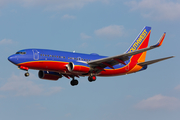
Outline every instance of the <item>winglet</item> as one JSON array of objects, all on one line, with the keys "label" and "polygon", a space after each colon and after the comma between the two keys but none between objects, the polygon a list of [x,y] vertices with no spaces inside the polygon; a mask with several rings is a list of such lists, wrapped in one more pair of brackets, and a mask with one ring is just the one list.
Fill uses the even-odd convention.
[{"label": "winglet", "polygon": [[155,45],[154,46],[154,47],[158,47],[161,46],[164,40],[166,33],[165,31],[164,33],[160,39],[159,40],[157,44]]}]

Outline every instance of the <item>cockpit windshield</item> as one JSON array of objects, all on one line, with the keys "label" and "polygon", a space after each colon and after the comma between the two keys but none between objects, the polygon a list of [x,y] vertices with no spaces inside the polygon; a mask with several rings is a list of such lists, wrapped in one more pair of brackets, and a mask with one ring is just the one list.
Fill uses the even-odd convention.
[{"label": "cockpit windshield", "polygon": [[16,52],[16,54],[22,54],[22,55],[26,54],[26,51],[25,50],[21,50],[21,51]]}]

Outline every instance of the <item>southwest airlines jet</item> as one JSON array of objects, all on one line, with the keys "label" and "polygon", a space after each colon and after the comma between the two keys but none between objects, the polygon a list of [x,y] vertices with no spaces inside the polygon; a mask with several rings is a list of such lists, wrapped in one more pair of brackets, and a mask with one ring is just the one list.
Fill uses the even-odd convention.
[{"label": "southwest airlines jet", "polygon": [[86,54],[71,52],[60,51],[44,49],[27,49],[21,50],[12,55],[8,57],[8,60],[17,66],[21,69],[27,71],[25,74],[26,77],[29,76],[28,70],[30,69],[39,70],[38,76],[42,79],[53,80],[57,80],[60,78],[65,77],[69,79],[71,78],[72,79],[70,83],[73,86],[78,85],[78,80],[75,79],[75,77],[86,76],[88,76],[88,80],[91,82],[96,80],[96,76],[115,76],[128,74],[140,71],[147,69],[147,66],[154,63],[174,57],[174,56],[167,57],[159,59],[157,59],[149,61],[145,61],[147,51],[158,47],[161,46],[165,37],[166,33],[165,32],[156,44],[149,47],[148,48],[148,44],[150,36],[151,31],[151,27],[146,26],[143,29],[129,48],[125,53],[118,55],[110,57],[106,56],[101,56],[97,54]]}]

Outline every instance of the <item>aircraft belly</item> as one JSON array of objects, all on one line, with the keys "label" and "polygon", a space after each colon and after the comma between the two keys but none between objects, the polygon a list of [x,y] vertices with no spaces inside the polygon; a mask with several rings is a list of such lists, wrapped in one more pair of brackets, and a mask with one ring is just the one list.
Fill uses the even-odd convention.
[{"label": "aircraft belly", "polygon": [[19,66],[25,66],[31,69],[42,70],[57,71],[62,71],[63,72],[67,70],[66,67],[66,65],[69,63],[65,62],[53,61],[30,61],[32,62],[27,62],[19,64]]},{"label": "aircraft belly", "polygon": [[101,71],[99,75],[97,76],[116,76],[123,75],[135,72],[139,71],[142,67],[138,68],[140,67],[136,67],[136,63],[138,62],[132,61],[130,63],[123,67],[114,69],[105,69],[105,71]]}]

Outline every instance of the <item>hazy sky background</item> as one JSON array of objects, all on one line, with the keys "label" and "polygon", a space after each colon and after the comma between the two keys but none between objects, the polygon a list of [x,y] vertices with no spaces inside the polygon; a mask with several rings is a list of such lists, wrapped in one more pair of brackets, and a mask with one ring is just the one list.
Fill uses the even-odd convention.
[{"label": "hazy sky background", "polygon": [[[129,0],[125,1],[119,0],[0,0],[0,59],[1,63],[0,68],[0,119],[5,120],[84,120],[174,120],[180,120],[180,64],[179,46],[180,42],[179,38],[180,32],[180,0]],[[148,66],[148,70],[128,75],[112,77],[97,77],[96,82],[89,83],[86,76],[79,78],[79,85],[74,87],[70,86],[70,80],[64,77],[56,81],[43,80],[38,78],[38,71],[30,70],[30,75],[27,79],[24,76],[25,71],[20,70],[8,61],[7,57],[22,49],[31,48],[43,48],[67,51],[74,51],[82,53],[96,53],[103,55],[111,56],[121,54],[126,51],[144,26],[151,26],[152,30],[149,45],[154,45],[159,39],[164,32],[167,32],[163,45],[159,48],[147,52],[147,56],[146,60],[150,60],[175,55],[176,57],[165,61]]]}]

